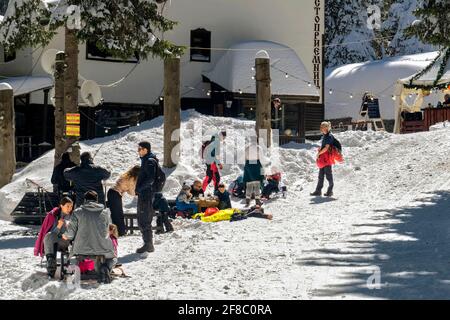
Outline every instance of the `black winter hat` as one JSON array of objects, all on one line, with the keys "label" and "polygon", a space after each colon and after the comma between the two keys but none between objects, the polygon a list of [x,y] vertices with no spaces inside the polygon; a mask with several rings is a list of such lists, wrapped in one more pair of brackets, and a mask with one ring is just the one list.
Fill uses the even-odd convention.
[{"label": "black winter hat", "polygon": [[139,147],[147,149],[150,153],[151,149],[151,145],[150,142],[146,141],[143,141],[138,144],[139,146]]}]

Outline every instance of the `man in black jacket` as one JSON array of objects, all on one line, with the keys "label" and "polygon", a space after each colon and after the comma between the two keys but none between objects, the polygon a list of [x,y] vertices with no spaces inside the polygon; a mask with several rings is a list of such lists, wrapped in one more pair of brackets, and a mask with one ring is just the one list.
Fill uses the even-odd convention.
[{"label": "man in black jacket", "polygon": [[110,178],[111,174],[108,170],[94,165],[92,157],[89,152],[85,152],[80,156],[81,165],[64,171],[64,178],[70,181],[72,181],[74,190],[76,194],[76,207],[81,206],[84,202],[84,194],[89,191],[95,191],[98,196],[98,203],[105,205],[105,196],[102,181]]},{"label": "man in black jacket", "polygon": [[137,249],[136,252],[140,254],[147,252],[154,252],[152,228],[151,227],[153,216],[154,216],[153,201],[154,194],[153,185],[155,181],[156,172],[158,164],[158,160],[155,155],[151,151],[151,145],[148,141],[139,142],[138,151],[141,161],[141,169],[137,180],[135,193],[138,197],[137,214],[138,212],[138,225],[141,232],[144,244],[141,248]]},{"label": "man in black jacket", "polygon": [[73,168],[77,165],[71,161],[69,153],[65,152],[62,156],[61,161],[54,169],[52,174],[51,181],[54,187],[54,191],[58,193],[62,198],[62,194],[71,191],[72,188],[70,182],[64,178],[64,170],[69,168]]}]

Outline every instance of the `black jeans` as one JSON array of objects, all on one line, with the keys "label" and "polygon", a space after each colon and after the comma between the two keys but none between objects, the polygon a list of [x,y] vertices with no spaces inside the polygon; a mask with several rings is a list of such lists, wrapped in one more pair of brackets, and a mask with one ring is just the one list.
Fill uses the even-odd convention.
[{"label": "black jeans", "polygon": [[153,238],[152,229],[152,222],[154,214],[153,203],[153,194],[142,196],[138,196],[137,215],[138,225],[141,232],[144,244],[151,243]]},{"label": "black jeans", "polygon": [[325,176],[327,180],[329,185],[328,188],[328,192],[332,192],[333,190],[334,183],[333,180],[332,170],[332,166],[327,166],[325,167],[320,169],[319,173],[319,177],[317,186],[316,191],[322,192],[321,191],[324,185],[324,178]]},{"label": "black jeans", "polygon": [[122,197],[120,193],[113,189],[109,189],[107,196],[108,201],[107,203],[110,210],[111,214],[112,223],[116,225],[118,230],[119,236],[124,236],[126,233],[126,229],[124,221],[124,215],[123,208]]}]

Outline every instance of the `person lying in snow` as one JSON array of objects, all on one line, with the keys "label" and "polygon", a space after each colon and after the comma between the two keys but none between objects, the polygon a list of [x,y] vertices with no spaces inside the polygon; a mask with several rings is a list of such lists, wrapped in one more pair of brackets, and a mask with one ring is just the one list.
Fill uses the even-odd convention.
[{"label": "person lying in snow", "polygon": [[94,191],[88,191],[84,196],[84,202],[80,208],[76,209],[72,215],[71,221],[66,231],[62,236],[63,240],[73,241],[73,244],[70,256],[87,257],[96,257],[95,270],[97,271],[99,283],[111,283],[111,277],[110,273],[117,262],[117,257],[115,253],[114,246],[110,236],[109,226],[111,223],[110,213],[109,209],[105,209],[103,204],[98,203],[98,194]]},{"label": "person lying in snow", "polygon": [[215,191],[214,195],[219,201],[218,209],[220,210],[233,208],[232,207],[229,193],[226,189],[225,184],[221,183],[220,183],[217,191]]},{"label": "person lying in snow", "polygon": [[270,195],[273,193],[279,192],[279,186],[281,179],[281,173],[277,173],[267,176],[267,183],[264,187],[262,193],[262,198],[266,200],[270,199]]},{"label": "person lying in snow", "polygon": [[[155,233],[157,234],[161,234],[165,232],[171,232],[174,231],[173,227],[169,219],[170,207],[167,200],[163,195],[162,193],[155,193],[153,205],[154,211],[158,211],[157,216],[157,228]],[[165,231],[164,230],[165,227]]]},{"label": "person lying in snow", "polygon": [[66,232],[71,216],[73,208],[73,202],[69,197],[65,197],[60,200],[60,205],[48,213],[45,218],[41,227],[34,249],[34,255],[43,257],[45,253],[47,262],[46,264],[48,277],[53,278],[57,269],[56,254],[58,250],[67,250],[70,243],[62,238],[63,233]]},{"label": "person lying in snow", "polygon": [[184,184],[181,190],[176,199],[176,206],[177,210],[182,211],[192,211],[193,214],[196,214],[198,211],[198,207],[195,203],[191,203],[190,201],[192,197],[192,195],[190,191],[191,189],[189,185]]},{"label": "person lying in snow", "polygon": [[255,218],[259,218],[271,220],[273,219],[273,215],[271,214],[267,214],[265,213],[263,208],[259,205],[254,205],[256,206],[253,206],[247,210],[243,210],[241,215],[238,215],[231,219],[231,221],[236,221],[253,217]]}]

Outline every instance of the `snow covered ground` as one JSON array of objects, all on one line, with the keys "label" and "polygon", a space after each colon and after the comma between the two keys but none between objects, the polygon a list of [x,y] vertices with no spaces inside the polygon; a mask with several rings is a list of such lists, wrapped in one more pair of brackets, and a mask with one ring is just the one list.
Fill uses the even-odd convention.
[{"label": "snow covered ground", "polygon": [[[76,290],[69,290],[59,282],[46,280],[38,258],[32,256],[35,228],[16,226],[0,220],[0,299],[324,299],[380,298],[385,299],[418,298],[450,298],[449,250],[450,160],[446,151],[450,148],[450,127],[441,125],[429,132],[406,135],[370,132],[346,132],[337,135],[344,147],[345,163],[335,167],[335,198],[311,198],[308,193],[315,188],[317,172],[314,164],[315,144],[290,144],[281,149],[281,165],[289,191],[287,199],[275,199],[266,205],[266,211],[274,214],[273,221],[256,219],[208,224],[197,221],[175,220],[175,233],[155,236],[156,252],[143,260],[133,252],[141,244],[139,235],[124,237],[119,244],[120,260],[131,279],[118,278],[110,285],[88,285]],[[124,133],[121,138],[95,140],[82,147],[94,150],[104,143],[96,158],[96,162],[111,168],[115,176],[137,162],[135,146],[142,137],[151,140],[158,154],[162,146],[161,117]],[[32,178],[47,185],[51,167],[51,153],[38,160],[15,176],[13,183],[0,190],[0,206],[4,217],[26,188],[25,178]],[[194,129],[202,121],[205,128],[251,128],[255,123],[233,119],[208,117],[189,111],[182,114],[184,134]],[[170,172],[166,193],[173,196],[183,180],[202,175],[203,167],[198,158],[186,153],[176,171]],[[224,180],[228,183],[238,175],[238,165],[224,168]],[[380,278],[379,290],[376,284],[367,280],[376,279]],[[200,141],[186,141],[186,147],[190,144],[200,145]],[[127,199],[126,206],[131,209],[133,199]]]}]

